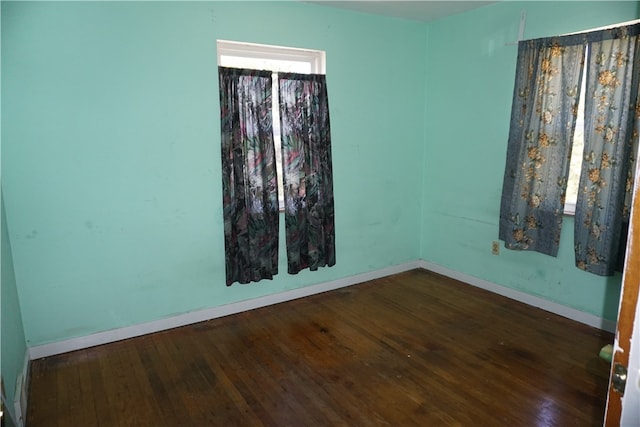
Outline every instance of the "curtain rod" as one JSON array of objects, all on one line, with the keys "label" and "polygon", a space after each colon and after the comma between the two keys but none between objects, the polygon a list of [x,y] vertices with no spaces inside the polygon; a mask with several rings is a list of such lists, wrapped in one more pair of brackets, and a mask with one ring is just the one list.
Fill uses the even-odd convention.
[{"label": "curtain rod", "polygon": [[[559,37],[579,34],[592,32],[597,31],[617,28],[636,24],[640,23],[640,19],[634,19],[636,20],[626,21],[621,23],[584,30],[570,33],[562,34]],[[519,42],[525,40],[524,35],[526,20],[526,12],[522,10],[521,14],[520,25],[518,38],[517,42],[505,43],[505,46],[509,46],[518,45]]]}]

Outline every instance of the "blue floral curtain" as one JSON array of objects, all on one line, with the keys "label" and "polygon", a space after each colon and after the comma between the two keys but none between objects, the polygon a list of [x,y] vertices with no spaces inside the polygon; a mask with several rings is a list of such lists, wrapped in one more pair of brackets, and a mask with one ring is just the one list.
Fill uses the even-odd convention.
[{"label": "blue floral curtain", "polygon": [[575,241],[576,263],[579,268],[600,275],[612,275],[622,264],[627,233],[638,139],[637,118],[640,114],[638,91],[640,80],[640,24],[608,30],[600,31],[590,36],[588,47],[587,92],[585,99],[585,146],[575,220]]},{"label": "blue floral curtain", "polygon": [[306,268],[314,271],[323,266],[334,266],[335,260],[334,205],[329,112],[325,75],[311,75],[287,73],[279,73],[279,93],[285,205],[285,217],[288,272],[294,274]]},{"label": "blue floral curtain", "polygon": [[500,214],[499,235],[509,249],[532,250],[553,256],[557,255],[560,236],[571,149],[578,103],[584,57],[584,48],[582,44],[575,45],[576,37],[560,37],[519,42],[516,77]]},{"label": "blue floral curtain", "polygon": [[275,154],[272,127],[272,72],[219,67],[219,82],[220,92],[223,204],[225,246],[226,284],[231,286],[234,282],[245,283],[273,277],[278,271],[278,230],[279,226]]},{"label": "blue floral curtain", "polygon": [[581,269],[600,275],[610,275],[623,264],[638,144],[640,66],[640,24],[568,36],[520,42],[505,174],[501,204],[500,235],[508,248],[533,250],[555,256],[558,249],[567,176],[584,55],[588,51],[585,103],[585,145],[575,217],[575,243],[576,265]]}]

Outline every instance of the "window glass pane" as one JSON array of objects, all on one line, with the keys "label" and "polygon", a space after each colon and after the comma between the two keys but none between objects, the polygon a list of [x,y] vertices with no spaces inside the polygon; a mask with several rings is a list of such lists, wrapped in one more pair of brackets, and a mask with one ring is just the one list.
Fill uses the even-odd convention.
[{"label": "window glass pane", "polygon": [[582,83],[578,108],[570,162],[570,167],[565,200],[565,213],[570,214],[574,214],[575,206],[579,189],[579,182],[581,171],[584,147],[584,115],[586,88],[586,62],[583,70]]},{"label": "window glass pane", "polygon": [[310,74],[311,72],[311,63],[309,62],[292,61],[250,57],[244,57],[225,55],[220,55],[220,65],[225,67],[246,68],[264,70],[271,70],[277,72],[288,72]]},{"label": "window glass pane", "polygon": [[279,105],[278,88],[279,84],[278,80],[278,76],[275,72],[272,76],[272,92],[275,96],[272,96],[272,110],[273,126],[274,147],[276,155],[276,168],[278,187],[278,194],[279,208],[282,212],[284,209],[284,197],[283,174],[281,148],[280,123]]}]

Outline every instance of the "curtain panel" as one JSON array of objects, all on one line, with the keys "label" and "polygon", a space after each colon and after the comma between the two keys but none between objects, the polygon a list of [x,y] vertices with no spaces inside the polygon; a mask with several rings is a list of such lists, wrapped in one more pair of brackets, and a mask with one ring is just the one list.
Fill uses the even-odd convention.
[{"label": "curtain panel", "polygon": [[532,250],[553,256],[557,255],[560,237],[565,194],[569,170],[569,161],[575,125],[585,48],[581,45],[561,45],[562,38],[527,40],[519,43],[516,76],[500,213],[499,237],[509,249]]},{"label": "curtain panel", "polygon": [[279,226],[276,169],[272,124],[272,79],[270,71],[262,71],[219,67],[223,200],[226,282],[227,286],[236,282],[247,283],[273,277],[278,271],[278,230]]},{"label": "curtain panel", "polygon": [[324,266],[334,266],[335,260],[334,203],[329,108],[325,76],[288,73],[279,73],[279,100],[280,106],[283,177],[285,204],[285,219],[288,273],[295,274],[306,268],[313,271]]},{"label": "curtain panel", "polygon": [[637,118],[640,114],[638,91],[640,80],[640,24],[596,32],[589,37],[588,48],[587,89],[585,96],[585,145],[575,219],[575,243],[576,263],[579,268],[600,275],[611,275],[623,266],[627,235],[638,141]]}]

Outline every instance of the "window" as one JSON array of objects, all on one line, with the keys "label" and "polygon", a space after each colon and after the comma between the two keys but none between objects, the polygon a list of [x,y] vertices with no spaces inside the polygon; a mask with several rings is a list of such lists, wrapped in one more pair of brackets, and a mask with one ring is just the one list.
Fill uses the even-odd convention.
[{"label": "window", "polygon": [[578,105],[575,129],[573,139],[566,193],[565,197],[564,214],[569,215],[575,215],[575,211],[577,200],[584,148],[584,116],[586,89],[586,78],[587,62],[585,62],[582,72],[582,80]]},{"label": "window", "polygon": [[[278,72],[288,72],[304,74],[325,74],[325,52],[323,51],[268,45],[217,40],[217,51],[218,65],[224,67],[245,68],[272,71],[272,94],[278,94]],[[283,172],[282,168],[281,149],[279,103],[278,96],[273,96],[272,101],[273,132],[276,155],[276,164],[278,183],[278,198],[280,212],[284,210]]]},{"label": "window", "polygon": [[220,100],[223,217],[224,221],[226,284],[247,283],[273,278],[278,273],[279,211],[283,214],[286,234],[287,272],[294,275],[305,268],[314,271],[321,267],[335,265],[334,203],[328,94],[324,65],[324,52],[234,42],[218,41]]},{"label": "window", "polygon": [[[519,42],[510,128],[500,213],[500,236],[508,249],[531,250],[557,257],[561,233],[563,205],[574,205],[574,245],[576,266],[585,271],[604,276],[612,275],[622,263],[632,192],[637,144],[635,123],[629,118],[629,111],[637,105],[638,56],[636,47],[640,36],[640,23],[583,33],[534,39]],[[567,197],[565,184],[568,174],[572,175]],[[585,54],[586,58],[588,79],[584,79]],[[567,156],[569,152],[573,153],[573,166]]]}]

